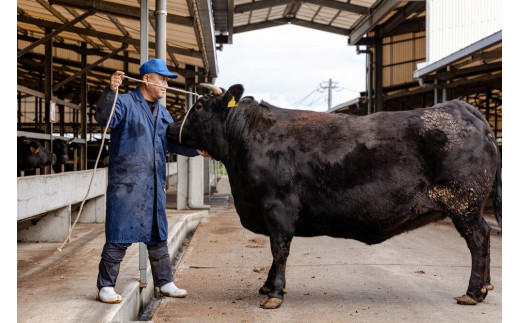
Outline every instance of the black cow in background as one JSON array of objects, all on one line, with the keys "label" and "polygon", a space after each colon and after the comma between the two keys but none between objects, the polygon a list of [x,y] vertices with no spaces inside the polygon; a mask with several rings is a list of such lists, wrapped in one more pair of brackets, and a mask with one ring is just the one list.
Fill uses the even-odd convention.
[{"label": "black cow in background", "polygon": [[324,235],[358,240],[370,245],[380,243],[394,236],[449,216],[469,247],[472,259],[471,276],[466,294],[455,298],[459,304],[473,305],[484,300],[492,286],[490,280],[490,228],[482,216],[484,202],[495,185],[494,209],[498,222],[501,216],[501,158],[491,127],[479,111],[465,102],[456,100],[436,105],[430,108],[396,112],[383,112],[360,116],[282,109],[249,97],[240,100],[244,90],[238,83],[225,92],[213,86],[213,94],[200,97],[188,113],[181,133],[182,118],[168,126],[168,139],[186,146],[205,150],[226,166],[237,212],[244,227],[253,232],[269,236],[273,261],[266,280],[258,292],[269,295],[260,306],[264,308],[278,308],[284,297],[286,263],[293,236],[310,237]]},{"label": "black cow in background", "polygon": [[[74,150],[78,148],[79,144],[71,142],[75,138],[71,138],[66,140],[58,139],[52,139],[52,151],[56,156],[56,162],[52,166],[54,173],[61,173],[62,169],[62,165],[66,165],[69,160],[73,160],[74,156],[73,157]],[[46,132],[39,128],[32,127],[34,128],[20,128],[17,130],[28,132],[44,134]],[[42,144],[39,140],[32,139],[32,141]]]},{"label": "black cow in background", "polygon": [[17,171],[32,171],[39,168],[54,164],[56,161],[56,155],[52,153],[47,149],[39,143],[31,139],[21,136],[23,137],[17,137]]},{"label": "black cow in background", "polygon": [[53,139],[53,151],[56,155],[57,159],[56,163],[52,166],[55,173],[60,173],[62,169],[61,165],[65,165],[68,161],[73,159],[73,152],[78,146],[77,144],[70,142],[75,138],[72,138],[68,140],[57,139]]}]

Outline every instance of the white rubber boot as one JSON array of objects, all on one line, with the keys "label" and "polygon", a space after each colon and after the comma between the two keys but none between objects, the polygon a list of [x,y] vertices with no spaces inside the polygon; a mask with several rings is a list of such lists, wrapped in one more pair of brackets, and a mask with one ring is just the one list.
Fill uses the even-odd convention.
[{"label": "white rubber boot", "polygon": [[102,302],[111,304],[120,303],[122,302],[122,298],[121,295],[117,294],[115,291],[113,287],[104,287],[100,289],[98,294],[97,299],[98,300]]},{"label": "white rubber boot", "polygon": [[183,289],[178,288],[173,282],[171,282],[164,285],[159,288],[156,288],[157,296],[166,296],[178,298],[183,298],[187,296],[187,291]]}]

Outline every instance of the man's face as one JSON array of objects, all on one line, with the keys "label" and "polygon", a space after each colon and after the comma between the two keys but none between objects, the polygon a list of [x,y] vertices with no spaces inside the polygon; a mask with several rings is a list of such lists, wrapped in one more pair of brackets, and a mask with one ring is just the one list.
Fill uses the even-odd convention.
[{"label": "man's face", "polygon": [[[149,82],[157,84],[159,84],[167,86],[167,83],[168,77],[155,73],[152,73],[144,75],[143,80]],[[146,88],[146,89],[149,95],[153,100],[162,98],[165,95],[166,89],[156,86],[148,84],[147,83]]]}]

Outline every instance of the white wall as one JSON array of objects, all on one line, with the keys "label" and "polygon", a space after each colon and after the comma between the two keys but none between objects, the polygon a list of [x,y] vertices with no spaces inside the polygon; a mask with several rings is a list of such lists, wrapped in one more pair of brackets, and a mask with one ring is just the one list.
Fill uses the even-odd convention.
[{"label": "white wall", "polygon": [[501,0],[427,0],[426,16],[427,30],[427,53],[426,58],[429,65],[453,53],[501,30]]}]

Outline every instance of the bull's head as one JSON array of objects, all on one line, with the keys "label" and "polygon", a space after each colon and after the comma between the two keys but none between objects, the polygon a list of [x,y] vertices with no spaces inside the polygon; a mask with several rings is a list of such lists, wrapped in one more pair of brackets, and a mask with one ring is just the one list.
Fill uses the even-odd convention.
[{"label": "bull's head", "polygon": [[168,126],[168,139],[176,143],[180,143],[185,146],[204,150],[210,153],[216,160],[222,160],[222,154],[226,154],[227,145],[225,141],[223,129],[227,118],[231,110],[235,108],[243,93],[245,88],[240,84],[232,85],[225,93],[219,88],[215,86],[204,86],[211,89],[212,93],[204,95],[198,99],[188,112],[176,121]]}]

